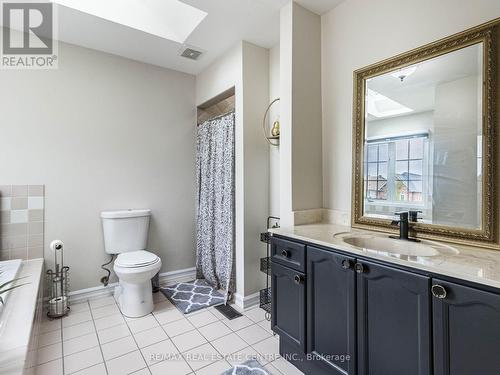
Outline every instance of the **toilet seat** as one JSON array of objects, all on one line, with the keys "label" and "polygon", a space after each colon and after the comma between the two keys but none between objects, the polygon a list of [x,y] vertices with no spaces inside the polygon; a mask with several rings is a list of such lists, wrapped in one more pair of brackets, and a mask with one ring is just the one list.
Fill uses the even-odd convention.
[{"label": "toilet seat", "polygon": [[115,262],[115,266],[123,268],[135,268],[144,267],[156,264],[160,261],[160,258],[156,255],[150,252],[143,250],[128,252],[119,254]]}]

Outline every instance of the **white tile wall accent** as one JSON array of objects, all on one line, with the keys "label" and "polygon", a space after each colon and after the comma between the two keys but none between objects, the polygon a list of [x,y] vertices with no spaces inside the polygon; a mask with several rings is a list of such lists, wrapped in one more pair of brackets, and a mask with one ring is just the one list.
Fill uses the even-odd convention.
[{"label": "white tile wall accent", "polygon": [[16,223],[27,223],[28,221],[28,210],[11,210],[10,215],[10,222],[11,224]]},{"label": "white tile wall accent", "polygon": [[44,232],[44,185],[0,185],[0,260],[6,260],[18,258],[27,259],[43,258]]},{"label": "white tile wall accent", "polygon": [[28,197],[28,209],[43,209],[44,207],[44,197]]},{"label": "white tile wall accent", "polygon": [[2,197],[4,198],[0,198],[0,210],[5,211],[10,210],[11,208],[11,198],[9,197]]}]

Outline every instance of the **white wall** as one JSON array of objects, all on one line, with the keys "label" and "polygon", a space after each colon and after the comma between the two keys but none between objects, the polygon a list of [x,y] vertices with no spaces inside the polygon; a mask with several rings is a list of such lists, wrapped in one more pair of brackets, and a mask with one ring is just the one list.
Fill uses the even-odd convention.
[{"label": "white wall", "polygon": [[[194,266],[195,150],[195,82],[193,76],[140,63],[99,52],[61,43],[59,50],[59,69],[51,71],[0,71],[2,114],[2,135],[0,139],[0,173],[2,184],[46,184],[46,204],[45,249],[50,241],[57,238],[65,242],[65,260],[71,268],[71,291],[100,285],[99,280],[104,274],[99,265],[109,260],[103,246],[100,211],[110,209],[147,207],[153,210],[149,242],[149,248],[163,259],[162,271],[177,270]],[[46,249],[44,258],[51,260],[53,255]]]},{"label": "white wall", "polygon": [[292,184],[292,207],[294,211],[322,208],[322,111],[321,88],[321,18],[316,14],[294,3],[293,14],[292,75]]},{"label": "white wall", "polygon": [[[269,181],[270,185],[269,188],[270,192],[269,201],[269,215],[279,217],[280,213],[280,148],[276,146],[269,146],[270,161],[269,168],[270,172]],[[278,44],[269,50],[269,97],[270,101],[280,97],[280,46]],[[279,101],[272,106],[269,115],[270,126],[272,126],[274,121],[280,118],[280,103]]]},{"label": "white wall", "polygon": [[206,69],[196,76],[196,106],[200,105],[233,87],[235,91],[235,184],[235,250],[236,282],[236,293],[243,294],[244,284],[244,270],[245,266],[244,255],[244,198],[242,186],[244,185],[243,161],[240,155],[243,155],[242,118],[242,97],[243,93],[242,88],[242,42],[239,42],[231,48]]},{"label": "white wall", "polygon": [[353,83],[352,77],[355,70],[444,37],[448,36],[500,16],[500,2],[495,0],[440,0],[403,1],[395,0],[347,0],[322,17],[322,84],[323,116],[323,204],[325,208],[347,212],[351,210],[351,150]]},{"label": "white wall", "polygon": [[294,221],[293,217],[292,196],[292,90],[292,57],[293,35],[293,11],[294,3],[291,1],[281,9],[280,14],[280,118],[281,122],[280,145],[280,168],[279,166],[280,180],[280,223],[282,227],[293,225]]},{"label": "white wall", "polygon": [[389,118],[373,120],[367,121],[366,132],[366,137],[371,138],[398,136],[405,133],[408,134],[425,131],[432,131],[434,127],[434,115],[433,111],[427,111],[414,114],[411,114]]},{"label": "white wall", "polygon": [[243,46],[243,137],[244,161],[244,224],[245,242],[244,246],[245,266],[244,295],[248,296],[257,292],[265,286],[265,274],[260,271],[260,258],[266,256],[266,246],[260,240],[260,233],[266,231],[266,220],[269,213],[269,146],[262,133],[261,125],[263,116],[269,101],[269,50],[244,41]]},{"label": "white wall", "polygon": [[235,159],[235,216],[236,290],[237,302],[258,291],[265,283],[265,275],[259,271],[259,258],[265,255],[265,247],[259,240],[259,233],[265,231],[265,223],[269,210],[269,150],[261,128],[261,121],[269,99],[269,50],[244,41],[238,43],[210,66],[196,77],[196,104],[199,105],[232,87],[235,87],[235,115],[236,119],[235,150],[236,155]]},{"label": "white wall", "polygon": [[482,76],[470,76],[453,81],[441,83],[436,87],[436,99],[434,117],[435,124],[433,138],[434,145],[433,210],[433,222],[441,225],[458,226],[478,229],[481,225],[480,221],[481,215],[478,211],[478,199],[480,199],[480,179],[478,179],[477,162],[478,151],[477,146],[478,126],[478,116],[481,112],[481,106],[478,106],[482,92],[478,90],[483,81]]},{"label": "white wall", "polygon": [[242,63],[242,43],[240,42],[227,51],[218,59],[202,72],[196,76],[196,105],[198,106],[206,102],[219,94],[224,92],[233,87],[237,90],[241,90],[242,73],[241,69]]},{"label": "white wall", "polygon": [[322,205],[322,155],[321,68],[321,20],[318,15],[291,1],[280,10],[280,112],[282,128],[280,143],[280,214],[282,227],[295,224],[294,212],[313,209],[320,209]]}]

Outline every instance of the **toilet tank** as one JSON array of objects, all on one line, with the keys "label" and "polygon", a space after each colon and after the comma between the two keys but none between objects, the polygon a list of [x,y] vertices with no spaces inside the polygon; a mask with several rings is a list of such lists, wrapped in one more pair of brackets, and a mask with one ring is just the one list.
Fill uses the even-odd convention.
[{"label": "toilet tank", "polygon": [[151,209],[129,209],[125,210],[105,211],[101,213],[105,247],[105,251],[110,254],[117,254],[132,251],[145,250],[147,245],[148,230],[151,213]]}]

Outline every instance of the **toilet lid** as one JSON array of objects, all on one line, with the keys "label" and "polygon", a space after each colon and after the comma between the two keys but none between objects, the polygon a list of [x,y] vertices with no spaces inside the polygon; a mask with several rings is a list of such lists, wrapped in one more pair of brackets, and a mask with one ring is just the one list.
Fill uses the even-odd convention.
[{"label": "toilet lid", "polygon": [[137,251],[123,253],[119,254],[115,262],[118,266],[123,267],[141,267],[150,265],[158,262],[159,258],[158,256],[148,251],[141,250]]}]

